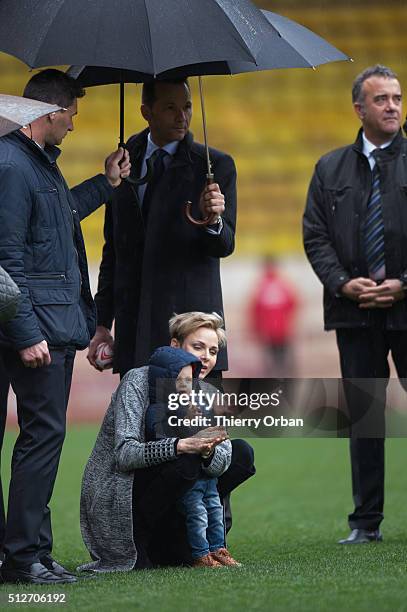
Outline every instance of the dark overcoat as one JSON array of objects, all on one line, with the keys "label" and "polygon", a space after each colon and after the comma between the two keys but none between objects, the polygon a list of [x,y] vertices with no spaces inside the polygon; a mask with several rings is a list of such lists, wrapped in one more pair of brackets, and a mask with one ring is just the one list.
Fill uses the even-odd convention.
[{"label": "dark overcoat", "polygon": [[[372,186],[372,175],[368,160],[363,151],[362,131],[361,129],[355,143],[328,153],[319,160],[310,185],[304,217],[304,244],[307,255],[324,288],[324,307],[325,329],[348,328],[366,328],[376,324],[375,310],[359,309],[359,304],[340,295],[340,287],[352,278],[369,277],[364,252],[364,227],[368,203]],[[384,227],[386,272],[387,278],[400,279],[405,286],[407,282],[407,143],[400,131],[391,144],[382,150],[376,159],[380,172],[380,187]],[[386,310],[386,327],[390,330],[407,330],[407,300],[401,300]]]},{"label": "dark overcoat", "polygon": [[[199,198],[206,181],[206,161],[204,147],[194,142],[191,134],[187,134],[155,190],[150,205],[148,225],[144,228],[140,205],[137,195],[127,183],[121,185],[106,208],[104,232],[105,237],[96,302],[98,314],[98,324],[110,328],[115,320],[115,348],[114,369],[123,373],[131,368],[144,365],[154,349],[169,343],[168,320],[173,314],[191,311],[217,312],[223,317],[223,310],[219,258],[229,256],[234,250],[236,211],[236,172],[233,158],[211,148],[210,153],[214,174],[226,201],[223,217],[223,228],[219,234],[210,233],[204,228],[191,225],[185,218],[184,209],[186,200],[192,201],[194,218],[199,218]],[[148,129],[130,139],[128,144],[134,177],[138,177],[146,148]],[[227,356],[224,350],[218,355],[217,369],[227,369]]]}]

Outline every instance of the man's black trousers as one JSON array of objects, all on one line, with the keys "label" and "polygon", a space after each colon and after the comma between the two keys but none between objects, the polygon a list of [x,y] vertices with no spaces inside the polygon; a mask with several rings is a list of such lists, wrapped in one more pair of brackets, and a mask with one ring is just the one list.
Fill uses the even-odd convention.
[{"label": "man's black trousers", "polygon": [[5,564],[12,566],[24,566],[35,562],[52,551],[52,536],[50,511],[48,507],[55,481],[66,428],[66,411],[69,397],[75,353],[74,348],[50,349],[51,365],[38,368],[28,368],[24,366],[17,351],[1,349],[4,364],[10,381],[17,398],[17,408],[20,431],[13,452],[5,538],[4,542]]},{"label": "man's black trousers", "polygon": [[[345,395],[351,422],[350,448],[354,510],[348,517],[350,529],[361,528],[371,530],[377,529],[383,519],[384,493],[384,446],[386,393],[390,372],[388,358],[391,353],[401,383],[405,388],[407,373],[407,331],[392,331],[385,329],[385,311],[371,313],[376,319],[375,327],[364,329],[337,329],[337,337]],[[345,379],[364,379],[357,382]]]}]

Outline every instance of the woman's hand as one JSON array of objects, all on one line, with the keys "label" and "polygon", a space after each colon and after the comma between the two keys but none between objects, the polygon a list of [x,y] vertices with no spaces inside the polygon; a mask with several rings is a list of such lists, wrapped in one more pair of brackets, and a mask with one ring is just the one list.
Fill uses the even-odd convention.
[{"label": "woman's hand", "polygon": [[226,435],[219,435],[219,436],[210,438],[194,437],[179,439],[177,446],[177,454],[183,454],[185,453],[190,454],[197,454],[201,455],[210,456],[217,445],[226,440]]},{"label": "woman's hand", "polygon": [[211,426],[201,430],[193,436],[197,438],[202,438],[209,439],[222,437],[223,439],[227,439],[228,435],[225,427],[219,426]]}]

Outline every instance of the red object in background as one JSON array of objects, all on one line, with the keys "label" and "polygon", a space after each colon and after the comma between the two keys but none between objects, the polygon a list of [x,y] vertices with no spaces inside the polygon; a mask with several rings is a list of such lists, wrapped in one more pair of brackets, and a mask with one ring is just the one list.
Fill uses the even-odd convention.
[{"label": "red object in background", "polygon": [[279,345],[283,345],[290,342],[294,332],[295,316],[298,304],[298,299],[295,291],[291,284],[283,278],[274,266],[268,266],[264,275],[261,280],[253,297],[251,312],[253,328],[259,338],[264,344]]}]

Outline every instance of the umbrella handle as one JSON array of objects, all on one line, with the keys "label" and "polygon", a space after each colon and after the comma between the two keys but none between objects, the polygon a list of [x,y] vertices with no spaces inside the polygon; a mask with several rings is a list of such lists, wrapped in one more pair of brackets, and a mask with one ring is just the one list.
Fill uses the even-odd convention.
[{"label": "umbrella handle", "polygon": [[142,177],[138,179],[131,178],[130,176],[125,179],[127,182],[133,185],[138,186],[142,185],[149,182],[153,175],[154,158],[153,160],[151,156],[146,162],[147,168],[146,174]]},{"label": "umbrella handle", "polygon": [[[206,226],[210,224],[211,216],[209,216],[201,220],[194,219],[192,215],[192,202],[188,200],[185,204],[185,215],[190,223],[196,226]],[[206,184],[209,185],[214,183],[214,176],[211,172],[211,174],[207,174]]]}]

